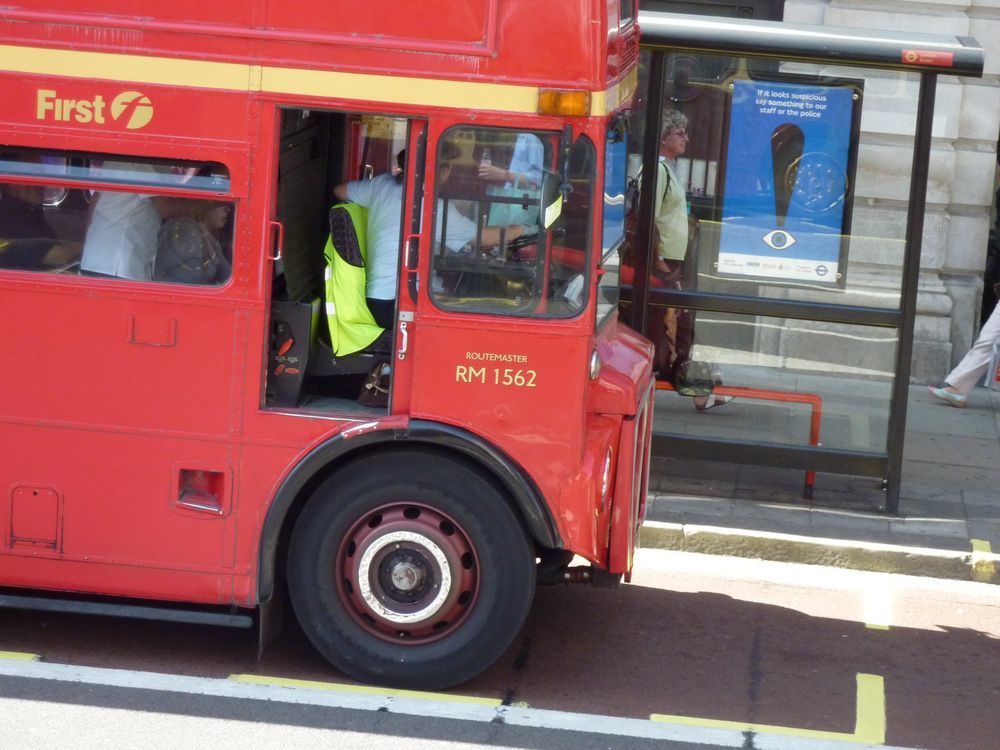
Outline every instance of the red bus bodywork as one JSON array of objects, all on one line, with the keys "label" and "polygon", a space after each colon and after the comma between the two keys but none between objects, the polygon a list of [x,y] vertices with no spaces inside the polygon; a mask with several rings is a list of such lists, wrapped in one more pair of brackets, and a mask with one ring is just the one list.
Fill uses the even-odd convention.
[{"label": "red bus bodywork", "polygon": [[[509,499],[537,556],[554,549],[574,553],[611,574],[628,574],[644,509],[651,423],[651,346],[610,315],[599,322],[595,298],[602,252],[587,252],[589,301],[578,315],[562,320],[447,313],[429,302],[423,283],[414,300],[401,293],[398,312],[409,327],[395,331],[392,409],[375,419],[267,402],[274,287],[282,112],[325,110],[403,118],[426,139],[425,192],[433,192],[436,145],[448,128],[470,123],[529,128],[603,143],[610,118],[629,105],[638,56],[638,29],[615,2],[548,3],[466,0],[414,5],[397,0],[372,3],[171,2],[155,7],[134,0],[45,0],[0,9],[0,75],[5,93],[2,147],[224,164],[230,180],[220,195],[235,206],[231,280],[218,287],[204,288],[0,269],[0,304],[7,362],[0,376],[0,482],[0,586],[250,608],[267,603],[279,586],[292,523],[324,479],[362,457],[413,447],[472,466]],[[537,113],[538,91],[548,88],[589,93],[590,113],[565,117]],[[455,369],[471,362],[488,369],[478,382],[462,382]],[[432,246],[433,201],[427,200],[420,245]],[[533,373],[531,388],[518,386],[508,355]],[[47,184],[94,191],[99,181],[50,179]],[[598,200],[587,236],[600,238],[602,219]],[[413,271],[428,279],[427,252]],[[38,182],[38,176],[5,177],[12,184]],[[604,154],[596,147],[598,195]],[[157,188],[152,193],[184,195],[183,189]],[[209,503],[190,502],[192,485]]]}]

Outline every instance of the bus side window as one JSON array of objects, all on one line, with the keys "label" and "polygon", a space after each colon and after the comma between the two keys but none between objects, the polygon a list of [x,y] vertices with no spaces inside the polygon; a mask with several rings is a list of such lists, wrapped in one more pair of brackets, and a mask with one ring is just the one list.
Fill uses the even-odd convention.
[{"label": "bus side window", "polygon": [[[7,269],[51,271],[65,269],[78,263],[82,249],[82,219],[87,207],[80,191],[54,192],[62,198],[57,206],[45,206],[47,186],[37,184],[3,183],[0,187],[0,268]],[[70,217],[77,203],[83,206],[80,222],[74,222]],[[51,221],[58,214],[64,221]]]},{"label": "bus side window", "polygon": [[[196,190],[216,194],[229,190],[229,176],[223,164],[111,158],[98,154],[71,157],[28,149],[13,149],[0,153],[0,174],[39,180],[31,183],[0,179],[0,268],[203,285],[220,284],[230,279],[232,263],[233,201],[198,196]],[[109,185],[96,188],[74,188],[40,181],[47,176]],[[150,194],[145,185],[190,189],[191,197]]]},{"label": "bus side window", "polygon": [[226,282],[231,274],[231,231],[227,234],[225,230],[230,224],[231,205],[223,201],[198,200],[188,202],[188,214],[166,219],[158,230],[156,251],[153,269],[153,280],[175,283],[198,284],[221,284]]}]

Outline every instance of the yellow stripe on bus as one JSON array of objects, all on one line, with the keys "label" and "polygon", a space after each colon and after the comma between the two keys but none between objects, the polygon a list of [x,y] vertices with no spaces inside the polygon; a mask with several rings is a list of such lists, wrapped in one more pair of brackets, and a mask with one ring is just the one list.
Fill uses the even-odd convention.
[{"label": "yellow stripe on bus", "polygon": [[637,86],[638,76],[638,71],[634,68],[618,83],[612,86],[606,92],[592,92],[592,114],[606,114],[617,109],[631,99]]},{"label": "yellow stripe on bus", "polygon": [[262,90],[268,92],[356,99],[401,104],[458,107],[469,109],[534,113],[538,105],[538,87],[422,78],[269,67],[263,69]]},{"label": "yellow stripe on bus", "polygon": [[[261,91],[269,93],[363,100],[391,104],[439,106],[486,111],[533,113],[537,112],[539,88],[535,86],[303,69],[151,56],[0,45],[0,71],[81,79],[92,78],[131,84],[148,84],[241,91]],[[622,81],[602,91],[592,92],[592,115],[601,116],[614,109],[630,97],[635,85],[635,70]]]},{"label": "yellow stripe on bus", "polygon": [[94,78],[124,82],[200,87],[241,91],[249,91],[252,78],[250,66],[245,64],[216,62],[147,56],[0,45],[0,69],[11,72],[79,78]]}]

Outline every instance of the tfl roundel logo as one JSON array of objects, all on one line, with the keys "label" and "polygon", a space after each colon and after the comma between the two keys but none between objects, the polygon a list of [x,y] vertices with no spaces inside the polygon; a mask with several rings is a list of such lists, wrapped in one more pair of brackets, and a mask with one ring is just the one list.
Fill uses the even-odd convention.
[{"label": "tfl roundel logo", "polygon": [[116,123],[122,124],[128,129],[140,129],[146,126],[152,119],[154,112],[152,103],[146,95],[135,91],[126,91],[116,96],[111,103],[111,111],[112,117]]}]

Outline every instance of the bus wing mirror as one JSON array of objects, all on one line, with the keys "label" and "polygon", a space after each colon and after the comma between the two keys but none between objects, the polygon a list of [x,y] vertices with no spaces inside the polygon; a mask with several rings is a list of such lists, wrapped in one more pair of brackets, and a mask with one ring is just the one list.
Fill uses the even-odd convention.
[{"label": "bus wing mirror", "polygon": [[548,229],[556,220],[561,215],[564,195],[562,181],[558,173],[544,168],[540,196],[540,209],[539,213],[543,229]]}]

